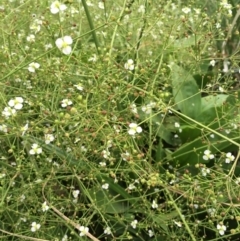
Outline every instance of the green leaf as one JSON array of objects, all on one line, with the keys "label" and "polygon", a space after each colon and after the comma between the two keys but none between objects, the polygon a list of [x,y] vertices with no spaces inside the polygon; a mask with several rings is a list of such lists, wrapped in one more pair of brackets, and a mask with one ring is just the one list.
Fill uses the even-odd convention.
[{"label": "green leaf", "polygon": [[94,188],[94,189],[89,190],[89,194],[97,207],[101,212],[114,214],[127,212],[126,211],[129,209],[129,204],[127,201],[123,200],[118,196],[118,197],[113,195],[110,190],[107,191],[99,189]]},{"label": "green leaf", "polygon": [[172,77],[173,94],[175,102],[182,113],[194,119],[196,119],[198,116],[201,110],[201,97],[199,89],[194,79],[189,73],[179,66],[173,63],[172,68],[172,74],[171,79]]}]

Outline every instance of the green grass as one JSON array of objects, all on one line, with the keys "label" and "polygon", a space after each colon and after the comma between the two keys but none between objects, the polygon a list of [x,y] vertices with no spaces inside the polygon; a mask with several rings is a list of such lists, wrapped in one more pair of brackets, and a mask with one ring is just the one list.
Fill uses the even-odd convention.
[{"label": "green grass", "polygon": [[147,0],[101,1],[70,1],[60,2],[60,11],[47,0],[37,1],[3,0],[0,5],[0,63],[1,67],[0,82],[0,218],[0,239],[8,241],[15,240],[46,240],[50,241],[85,240],[132,240],[136,241],[151,240],[157,241],[164,240],[194,241],[205,240],[239,240],[240,235],[239,216],[239,200],[240,170],[238,162],[240,154],[239,111],[239,19],[240,11],[236,1],[151,1]]}]

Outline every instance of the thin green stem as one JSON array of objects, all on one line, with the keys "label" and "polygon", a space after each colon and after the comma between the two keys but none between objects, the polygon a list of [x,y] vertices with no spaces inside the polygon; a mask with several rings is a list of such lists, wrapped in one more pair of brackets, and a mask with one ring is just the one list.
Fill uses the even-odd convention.
[{"label": "thin green stem", "polygon": [[174,207],[178,213],[180,218],[181,218],[181,220],[183,223],[190,236],[192,241],[196,241],[196,240],[193,233],[192,232],[189,226],[181,212],[181,211],[176,204],[171,194],[168,189],[165,189]]},{"label": "thin green stem", "polygon": [[98,54],[100,54],[100,47],[97,37],[93,22],[89,11],[88,8],[87,4],[85,0],[82,0],[83,8],[84,6],[85,13],[87,17],[90,28],[92,32],[93,39],[97,50]]}]

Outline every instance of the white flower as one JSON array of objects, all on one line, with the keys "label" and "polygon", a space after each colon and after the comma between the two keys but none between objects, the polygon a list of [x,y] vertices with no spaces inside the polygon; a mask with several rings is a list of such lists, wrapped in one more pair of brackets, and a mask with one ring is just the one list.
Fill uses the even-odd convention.
[{"label": "white flower", "polygon": [[65,36],[61,38],[58,38],[55,42],[56,45],[63,54],[68,55],[71,53],[72,49],[72,47],[70,46],[73,42],[72,38],[70,37],[72,36]]},{"label": "white flower", "polygon": [[4,173],[0,173],[0,179],[5,177],[7,175]]},{"label": "white flower", "polygon": [[35,35],[31,34],[28,36],[26,37],[28,38],[26,38],[28,42],[35,42]]},{"label": "white flower", "polygon": [[34,144],[31,146],[32,148],[29,152],[30,155],[41,154],[42,153],[42,149],[43,148],[39,147],[39,145],[35,143],[36,144]]},{"label": "white flower", "polygon": [[80,229],[80,236],[84,236],[85,235],[89,232],[89,228],[88,227],[80,226],[79,231]]},{"label": "white flower", "polygon": [[2,110],[2,115],[6,117],[7,118],[11,116],[15,116],[16,114],[16,110],[11,108],[12,107],[5,107],[3,111]]},{"label": "white flower", "polygon": [[174,220],[174,222],[178,227],[182,227],[182,223],[180,222],[178,222]]},{"label": "white flower", "polygon": [[154,236],[154,232],[152,230],[148,230],[148,233],[149,237],[153,237]]},{"label": "white flower", "polygon": [[5,124],[1,124],[3,125],[0,125],[0,131],[6,133],[8,132],[7,126]]},{"label": "white flower", "polygon": [[226,230],[226,226],[222,224],[217,224],[217,229],[219,230],[219,234],[221,235],[225,235],[224,234]]},{"label": "white flower", "polygon": [[192,11],[191,10],[191,9],[187,7],[183,7],[185,8],[182,8],[182,13],[183,11],[186,15],[187,14]]},{"label": "white flower", "polygon": [[107,183],[106,183],[102,185],[102,188],[107,190],[109,188],[109,184]]},{"label": "white flower", "polygon": [[41,66],[40,65],[39,63],[32,62],[34,63],[30,63],[28,69],[28,71],[34,73],[36,69],[37,69]]},{"label": "white flower", "polygon": [[97,60],[97,55],[96,54],[92,54],[94,55],[87,60],[90,62],[96,62]]},{"label": "white flower", "polygon": [[134,104],[134,103],[130,105],[130,109],[133,114],[138,114],[138,113],[137,109],[136,104]]},{"label": "white flower", "polygon": [[30,25],[30,30],[32,30],[36,33],[40,31],[42,23],[43,23],[42,20],[38,19],[33,20],[35,21]]},{"label": "white flower", "polygon": [[204,152],[203,159],[205,160],[209,160],[214,158],[214,155],[210,153],[212,152],[209,150],[205,150]]},{"label": "white flower", "polygon": [[206,168],[202,168],[201,170],[202,174],[202,176],[205,176],[210,173],[210,169]]},{"label": "white flower", "polygon": [[65,234],[62,239],[61,241],[68,241],[68,236]]},{"label": "white flower", "polygon": [[26,125],[22,127],[21,128],[20,130],[22,131],[22,135],[23,137],[25,133],[28,129],[29,122],[27,121]]},{"label": "white flower", "polygon": [[102,1],[98,3],[98,7],[101,9],[104,9],[104,3]]},{"label": "white flower", "polygon": [[101,162],[98,164],[102,167],[105,167],[106,166],[106,162]]},{"label": "white flower", "polygon": [[128,59],[128,61],[124,64],[124,68],[128,70],[134,70],[134,61],[132,59]]},{"label": "white flower", "polygon": [[180,126],[181,125],[177,122],[174,123],[176,124],[174,124],[176,128],[179,128]]},{"label": "white flower", "polygon": [[121,154],[122,159],[125,161],[127,161],[129,159],[130,155],[130,153],[126,151],[126,152]]},{"label": "white flower", "polygon": [[76,87],[78,90],[83,91],[83,88],[81,84],[80,83],[76,85],[73,86]]},{"label": "white flower", "polygon": [[215,215],[216,211],[217,210],[213,208],[209,208],[207,211],[210,215],[212,217]]},{"label": "white flower", "polygon": [[130,123],[129,126],[130,129],[128,131],[129,135],[133,135],[133,136],[137,133],[141,133],[142,132],[142,128],[135,123]]},{"label": "white flower", "polygon": [[50,142],[54,141],[55,137],[51,134],[45,134],[45,144],[49,144]]},{"label": "white flower", "polygon": [[68,99],[63,99],[61,102],[61,106],[64,108],[68,106],[72,105],[72,101]]},{"label": "white flower", "polygon": [[138,222],[135,218],[134,222],[133,220],[130,225],[131,225],[133,229],[135,229]]},{"label": "white flower", "polygon": [[75,199],[77,199],[80,192],[79,190],[75,190],[72,192],[72,196],[73,195]]},{"label": "white flower", "polygon": [[10,100],[8,103],[9,106],[14,108],[15,109],[19,110],[22,109],[23,105],[23,101],[24,101],[22,97],[15,97],[15,98]]},{"label": "white flower", "polygon": [[46,200],[42,205],[42,211],[45,212],[48,210],[49,210],[49,206],[47,205]]},{"label": "white flower", "polygon": [[106,229],[104,231],[105,234],[110,235],[111,234],[111,230],[110,227],[106,227]]},{"label": "white flower", "polygon": [[234,161],[235,157],[236,156],[233,156],[229,151],[226,155],[225,163],[226,162],[227,163],[231,163],[229,162]]},{"label": "white flower", "polygon": [[102,151],[102,155],[105,159],[109,159],[110,155],[110,152],[108,150],[104,150]]},{"label": "white flower", "polygon": [[50,12],[53,14],[56,14],[61,11],[63,11],[67,9],[67,6],[65,4],[61,4],[59,1],[55,1],[51,4],[50,8]]},{"label": "white flower", "polygon": [[46,50],[53,48],[52,44],[50,43],[48,44],[47,44],[43,47],[45,47],[45,51]]},{"label": "white flower", "polygon": [[37,222],[34,222],[30,225],[32,226],[31,229],[32,232],[35,232],[40,229],[41,225],[36,223]]},{"label": "white flower", "polygon": [[151,205],[153,209],[159,208],[158,207],[158,205],[155,200],[153,200],[152,205]]},{"label": "white flower", "polygon": [[144,5],[140,5],[138,9],[138,12],[144,14],[145,12],[145,6]]},{"label": "white flower", "polygon": [[133,184],[129,184],[128,189],[131,190],[135,189],[137,187]]}]

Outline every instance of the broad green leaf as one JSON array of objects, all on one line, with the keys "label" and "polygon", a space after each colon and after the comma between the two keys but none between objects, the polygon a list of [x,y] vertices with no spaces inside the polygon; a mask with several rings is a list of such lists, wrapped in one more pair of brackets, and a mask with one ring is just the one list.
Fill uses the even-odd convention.
[{"label": "broad green leaf", "polygon": [[171,79],[172,77],[173,94],[175,102],[182,113],[194,119],[196,119],[198,116],[201,110],[201,97],[199,89],[194,79],[189,73],[179,66],[173,63],[172,68],[172,74]]},{"label": "broad green leaf", "polygon": [[[174,162],[179,164],[183,166],[183,165],[200,163],[204,163],[209,162],[204,160],[203,160],[202,156],[203,156],[204,149],[205,150],[209,149],[209,143],[203,141],[202,136],[201,136],[196,139],[190,142],[183,145],[171,155],[171,157],[174,161]],[[232,145],[229,141],[216,136],[215,136],[214,140],[211,143],[211,147],[210,149],[213,154],[226,148]],[[228,134],[228,138],[230,138],[236,142],[240,141],[240,137],[239,135],[234,137]]]},{"label": "broad green leaf", "polygon": [[[198,118],[198,121],[208,124],[208,125],[217,118],[218,118],[218,122],[220,123],[222,115],[226,115],[233,107],[230,103],[231,103],[232,99],[231,96],[222,94],[218,94],[220,95],[212,96],[214,95],[203,97],[202,100],[202,107],[201,112]],[[230,106],[230,108],[223,104],[227,103],[231,105]],[[226,119],[225,123],[227,121]]]},{"label": "broad green leaf", "polygon": [[94,189],[89,190],[89,194],[94,202],[98,209],[105,213],[111,213],[113,214],[122,213],[126,212],[129,208],[129,204],[127,201],[123,200],[122,200],[118,197],[115,196],[111,194],[111,191],[107,191],[99,189],[94,188]]}]

